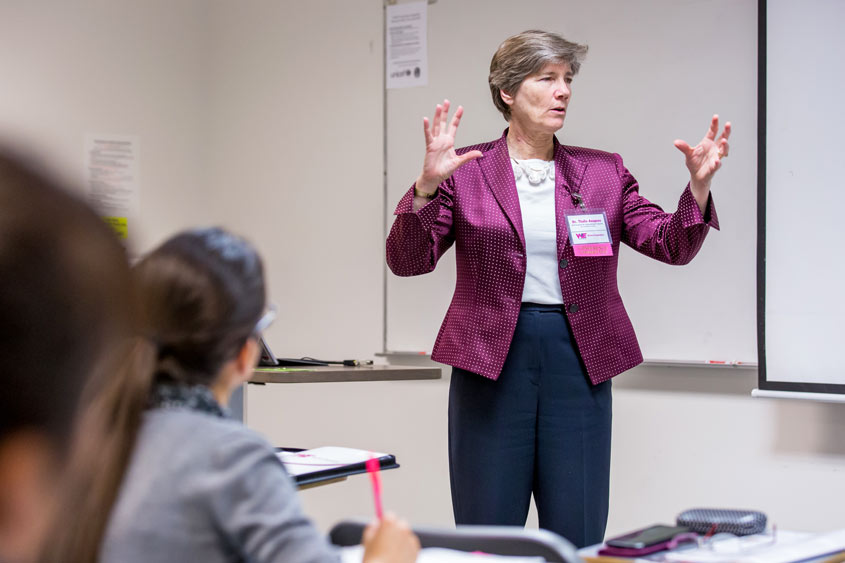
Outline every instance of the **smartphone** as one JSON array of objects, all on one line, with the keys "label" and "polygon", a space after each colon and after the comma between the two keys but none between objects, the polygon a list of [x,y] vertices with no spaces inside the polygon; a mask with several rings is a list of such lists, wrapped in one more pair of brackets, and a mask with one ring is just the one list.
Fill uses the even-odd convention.
[{"label": "smartphone", "polygon": [[689,528],[681,526],[653,525],[646,528],[605,541],[607,546],[632,549],[641,549],[656,544],[670,540],[678,534],[689,532]]}]

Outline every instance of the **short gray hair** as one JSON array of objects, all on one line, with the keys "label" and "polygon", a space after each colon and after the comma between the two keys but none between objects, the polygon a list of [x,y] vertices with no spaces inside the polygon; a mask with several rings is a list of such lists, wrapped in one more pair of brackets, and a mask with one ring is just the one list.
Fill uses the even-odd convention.
[{"label": "short gray hair", "polygon": [[501,99],[501,91],[514,95],[526,77],[540,71],[546,63],[568,63],[574,75],[578,73],[582,61],[588,50],[587,46],[571,42],[554,33],[537,30],[528,30],[508,38],[498,48],[491,61],[488,81],[495,106],[502,113],[506,120],[510,119],[510,107]]}]

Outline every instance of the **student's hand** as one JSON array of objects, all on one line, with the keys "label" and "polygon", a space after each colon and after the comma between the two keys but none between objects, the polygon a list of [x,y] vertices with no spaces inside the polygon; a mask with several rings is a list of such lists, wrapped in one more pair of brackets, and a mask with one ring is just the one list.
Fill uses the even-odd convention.
[{"label": "student's hand", "polygon": [[364,547],[363,563],[415,563],[420,547],[419,540],[405,521],[399,519],[391,513],[386,513],[380,521],[373,522],[366,527],[362,540]]},{"label": "student's hand", "polygon": [[710,127],[702,140],[694,147],[679,139],[674,141],[674,145],[684,154],[687,167],[691,175],[690,186],[693,195],[703,213],[709,196],[711,180],[716,172],[721,166],[721,161],[728,156],[729,150],[728,140],[731,132],[731,123],[727,122],[721,135],[716,139],[719,129],[719,120],[718,115],[714,115],[711,120]]},{"label": "student's hand", "polygon": [[450,104],[449,100],[444,100],[443,104],[437,104],[433,119],[430,124],[427,117],[423,118],[426,149],[422,172],[416,183],[416,187],[420,192],[429,193],[434,193],[438,185],[449,177],[461,166],[469,161],[482,156],[481,152],[477,150],[468,152],[462,155],[457,155],[454,147],[456,134],[464,110],[460,105],[455,112],[449,124],[448,115]]}]

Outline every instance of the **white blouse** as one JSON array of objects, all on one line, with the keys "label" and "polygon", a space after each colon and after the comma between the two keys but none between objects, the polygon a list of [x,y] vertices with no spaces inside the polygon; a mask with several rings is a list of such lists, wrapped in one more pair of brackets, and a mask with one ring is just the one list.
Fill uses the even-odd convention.
[{"label": "white blouse", "polygon": [[555,203],[555,185],[554,162],[535,159],[518,160],[512,159],[518,194],[526,246],[526,275],[522,298],[522,302],[530,302],[544,304],[563,304],[558,268]]}]

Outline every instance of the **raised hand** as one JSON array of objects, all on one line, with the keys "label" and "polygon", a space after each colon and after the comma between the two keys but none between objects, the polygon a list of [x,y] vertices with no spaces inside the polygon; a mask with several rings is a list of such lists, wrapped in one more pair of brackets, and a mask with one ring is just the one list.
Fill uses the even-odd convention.
[{"label": "raised hand", "polygon": [[448,123],[448,115],[450,103],[447,99],[441,104],[437,105],[431,124],[427,117],[423,118],[426,149],[422,172],[417,181],[416,186],[420,192],[433,193],[439,184],[449,177],[461,166],[469,161],[482,156],[480,151],[470,151],[460,156],[455,153],[455,139],[457,131],[464,110],[460,105]]},{"label": "raised hand", "polygon": [[721,166],[722,160],[728,156],[729,150],[728,140],[731,130],[731,122],[726,122],[723,132],[717,140],[719,128],[719,115],[713,115],[709,129],[702,140],[694,148],[681,139],[674,140],[674,144],[685,156],[686,164],[691,176],[690,187],[696,200],[703,211],[709,195],[711,181],[715,173]]}]

